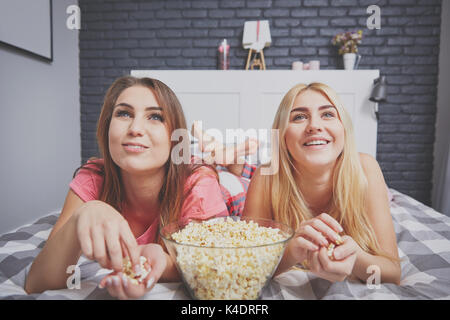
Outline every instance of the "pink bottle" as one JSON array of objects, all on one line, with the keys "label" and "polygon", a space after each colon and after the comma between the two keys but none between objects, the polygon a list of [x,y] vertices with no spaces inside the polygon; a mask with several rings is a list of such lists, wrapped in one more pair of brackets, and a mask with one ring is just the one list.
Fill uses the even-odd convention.
[{"label": "pink bottle", "polygon": [[218,65],[218,69],[221,70],[228,70],[229,68],[229,46],[226,39],[224,39],[218,49],[219,54]]}]

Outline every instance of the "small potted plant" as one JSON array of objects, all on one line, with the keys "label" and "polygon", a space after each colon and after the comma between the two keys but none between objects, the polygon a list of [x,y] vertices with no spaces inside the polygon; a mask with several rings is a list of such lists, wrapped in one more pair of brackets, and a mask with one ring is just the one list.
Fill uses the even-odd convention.
[{"label": "small potted plant", "polygon": [[351,70],[357,67],[361,58],[361,55],[357,55],[358,51],[358,46],[361,42],[362,38],[362,30],[357,30],[359,31],[355,31],[343,32],[338,34],[333,37],[332,42],[335,45],[339,46],[339,54],[343,56],[344,65],[344,69]]}]

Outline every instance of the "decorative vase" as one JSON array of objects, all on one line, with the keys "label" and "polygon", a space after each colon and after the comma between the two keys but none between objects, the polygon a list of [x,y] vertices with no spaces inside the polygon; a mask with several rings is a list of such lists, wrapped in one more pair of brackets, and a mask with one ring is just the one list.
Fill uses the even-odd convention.
[{"label": "decorative vase", "polygon": [[350,70],[357,69],[359,62],[361,58],[361,55],[357,55],[356,53],[346,53],[344,54],[343,55],[344,69],[346,70]]},{"label": "decorative vase", "polygon": [[347,70],[353,70],[354,68],[355,63],[356,59],[356,54],[354,53],[345,53],[344,55],[343,53],[343,57],[344,69]]}]

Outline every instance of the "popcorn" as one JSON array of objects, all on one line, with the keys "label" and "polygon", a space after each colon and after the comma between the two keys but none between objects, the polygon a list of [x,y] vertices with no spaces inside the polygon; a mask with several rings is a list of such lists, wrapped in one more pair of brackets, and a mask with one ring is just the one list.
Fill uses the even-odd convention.
[{"label": "popcorn", "polygon": [[[143,282],[149,273],[150,273],[151,269],[148,265],[146,257],[142,256],[140,256],[140,264],[141,274],[139,275],[134,273],[133,267],[129,258],[130,257],[127,257],[123,258],[123,267],[122,271],[130,280],[133,284],[139,284]],[[147,270],[146,264],[149,268]]]},{"label": "popcorn", "polygon": [[333,252],[336,245],[332,243],[330,243],[330,244],[327,248],[327,253],[328,257],[332,260],[334,260]]},{"label": "popcorn", "polygon": [[337,238],[335,242],[337,246],[338,246],[344,243],[344,242],[339,234],[338,236],[337,234]]},{"label": "popcorn", "polygon": [[[334,255],[334,249],[338,246],[344,243],[341,236],[337,234],[337,238],[336,241],[330,243],[327,248],[327,255],[330,259],[334,261],[335,260]],[[301,262],[301,263],[296,265],[291,268],[295,270],[309,271],[310,269],[309,263],[307,259],[306,259]]]},{"label": "popcorn", "polygon": [[199,299],[257,299],[262,289],[280,261],[285,245],[284,241],[289,237],[276,228],[263,227],[252,221],[239,220],[235,221],[231,218],[222,219],[218,218],[200,223],[191,222],[181,230],[172,234],[172,239],[178,243],[185,244],[192,246],[176,246],[176,260],[185,280],[195,297]]},{"label": "popcorn", "polygon": [[343,238],[339,235],[337,235],[337,238],[335,242],[334,243],[330,243],[328,247],[327,248],[327,253],[328,257],[332,260],[336,260],[334,259],[334,255],[333,253],[335,248],[338,246],[342,245],[345,242],[341,239]]}]

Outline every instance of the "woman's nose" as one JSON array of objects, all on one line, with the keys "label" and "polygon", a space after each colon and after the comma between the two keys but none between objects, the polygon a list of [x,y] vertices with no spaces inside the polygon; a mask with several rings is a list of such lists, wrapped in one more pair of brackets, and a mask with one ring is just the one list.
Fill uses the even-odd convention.
[{"label": "woman's nose", "polygon": [[322,125],[320,119],[320,118],[315,117],[311,117],[307,127],[306,129],[308,133],[322,132]]},{"label": "woman's nose", "polygon": [[143,121],[137,118],[134,118],[130,125],[129,130],[129,134],[133,135],[131,136],[136,136],[143,135],[144,127]]}]

